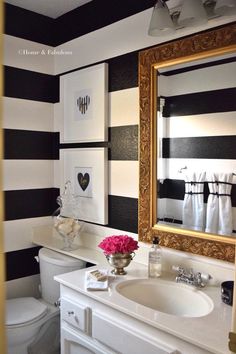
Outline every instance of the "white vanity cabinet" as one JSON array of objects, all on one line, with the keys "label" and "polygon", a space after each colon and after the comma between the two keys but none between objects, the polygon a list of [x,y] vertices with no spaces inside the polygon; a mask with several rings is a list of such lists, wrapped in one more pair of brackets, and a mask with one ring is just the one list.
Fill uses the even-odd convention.
[{"label": "white vanity cabinet", "polygon": [[76,331],[71,327],[67,326],[66,324],[62,324],[61,331],[61,353],[66,354],[111,354],[115,352],[113,352],[95,342],[92,338],[78,331]]},{"label": "white vanity cabinet", "polygon": [[100,302],[95,299],[78,292],[66,286],[61,284],[61,354],[158,354],[208,354],[211,353],[188,343],[172,335],[147,324]]}]

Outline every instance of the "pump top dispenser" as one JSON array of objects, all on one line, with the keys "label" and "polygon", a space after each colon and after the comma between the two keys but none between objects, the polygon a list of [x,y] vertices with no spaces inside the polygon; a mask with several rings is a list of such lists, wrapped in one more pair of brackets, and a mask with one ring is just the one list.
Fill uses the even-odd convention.
[{"label": "pump top dispenser", "polygon": [[162,266],[162,251],[160,246],[159,245],[159,239],[158,237],[154,237],[152,243],[153,243],[150,252],[149,250],[148,265],[148,276],[151,278],[157,278],[161,276]]}]

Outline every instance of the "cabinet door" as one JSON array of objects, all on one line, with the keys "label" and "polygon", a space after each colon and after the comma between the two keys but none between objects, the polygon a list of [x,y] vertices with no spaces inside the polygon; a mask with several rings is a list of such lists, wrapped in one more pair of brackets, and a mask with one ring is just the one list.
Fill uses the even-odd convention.
[{"label": "cabinet door", "polygon": [[149,337],[143,333],[138,332],[136,328],[130,328],[127,324],[121,323],[103,314],[94,311],[92,319],[92,334],[93,338],[110,348],[123,354],[142,354],[146,353],[151,354],[182,354],[171,346],[158,339],[154,339]]},{"label": "cabinet door", "polygon": [[78,331],[76,331],[69,327],[65,326],[62,323],[61,332],[61,354],[117,354],[113,351],[111,352],[110,350],[101,345],[95,341],[90,337]]}]

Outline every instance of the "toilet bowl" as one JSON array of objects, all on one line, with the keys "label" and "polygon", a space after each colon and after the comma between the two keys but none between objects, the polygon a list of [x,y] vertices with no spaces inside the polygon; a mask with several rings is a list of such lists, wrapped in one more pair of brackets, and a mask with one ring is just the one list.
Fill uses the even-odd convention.
[{"label": "toilet bowl", "polygon": [[8,346],[8,354],[60,354],[60,328],[59,309],[55,306],[55,302],[59,299],[60,291],[59,284],[52,278],[57,275],[86,267],[86,262],[53,251],[45,248],[39,250],[40,280],[40,285],[42,298],[38,299],[31,297],[25,297],[6,300],[6,330]]}]

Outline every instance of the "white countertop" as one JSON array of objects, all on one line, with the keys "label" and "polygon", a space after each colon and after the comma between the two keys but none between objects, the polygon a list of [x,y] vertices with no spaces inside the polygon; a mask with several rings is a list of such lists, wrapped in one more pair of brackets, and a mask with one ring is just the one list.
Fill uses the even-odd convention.
[{"label": "white countertop", "polygon": [[[230,329],[232,307],[224,304],[221,301],[219,287],[210,286],[201,291],[208,295],[214,302],[214,310],[209,314],[202,317],[180,317],[163,313],[144,306],[127,299],[115,290],[116,285],[123,281],[138,278],[147,278],[147,267],[138,263],[132,262],[126,269],[128,274],[124,276],[116,276],[110,284],[108,291],[87,291],[85,284],[85,274],[88,269],[84,269],[61,275],[54,277],[58,282],[78,292],[146,323],[161,330],[176,336],[201,348],[216,354],[225,354],[230,353],[228,349],[228,336]],[[163,279],[169,279],[174,278],[173,274],[164,274]],[[162,279],[158,279],[155,281],[162,281]],[[186,287],[189,285],[182,284]]]},{"label": "white countertop", "polygon": [[63,250],[64,243],[62,239],[54,228],[51,226],[46,225],[46,226],[35,227],[33,230],[33,243],[59,252],[70,256],[76,258],[95,264],[103,264],[108,265],[102,251],[96,250],[93,248],[89,248],[86,243],[81,238],[74,243],[74,244],[78,246],[78,249],[71,251],[67,251]]},{"label": "white countertop", "polygon": [[[201,290],[213,300],[214,304],[214,308],[212,312],[205,316],[201,317],[180,317],[163,313],[144,306],[130,300],[119,294],[115,289],[116,285],[123,281],[140,278],[147,278],[147,266],[133,261],[126,269],[128,274],[124,276],[115,276],[109,286],[108,291],[87,291],[85,284],[85,274],[88,268],[56,276],[55,279],[60,283],[78,292],[146,323],[154,327],[176,336],[179,338],[215,354],[230,354],[228,347],[228,336],[231,329],[231,323],[232,307],[222,303],[221,298],[220,288],[215,286],[209,286]],[[44,226],[46,227],[35,228],[33,239],[34,243],[97,265],[90,269],[104,268],[111,269],[107,262],[105,257],[101,251],[88,247],[88,242],[82,242],[77,250],[69,252],[63,251],[63,243],[61,239],[52,227]],[[174,281],[174,275],[166,272],[161,278]],[[157,282],[162,280],[157,279]]]}]

